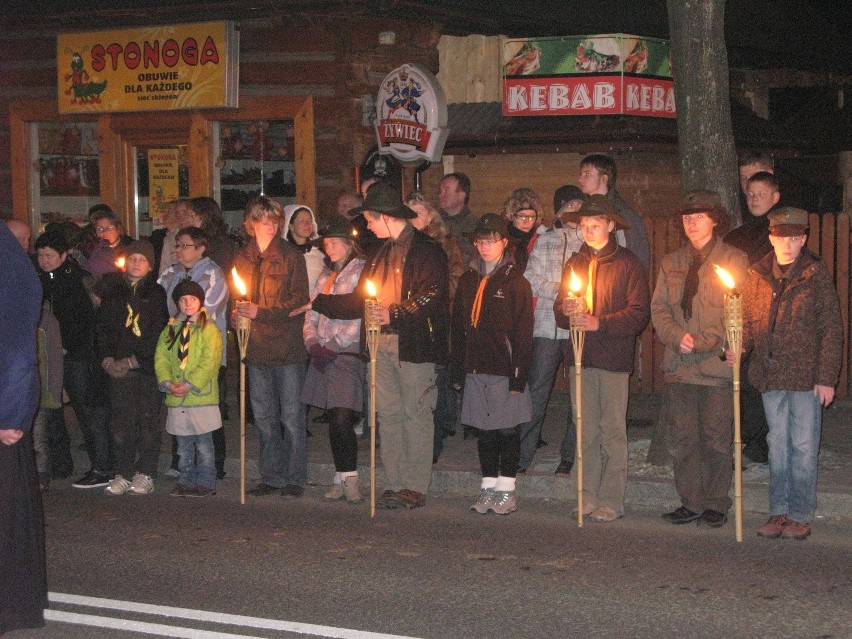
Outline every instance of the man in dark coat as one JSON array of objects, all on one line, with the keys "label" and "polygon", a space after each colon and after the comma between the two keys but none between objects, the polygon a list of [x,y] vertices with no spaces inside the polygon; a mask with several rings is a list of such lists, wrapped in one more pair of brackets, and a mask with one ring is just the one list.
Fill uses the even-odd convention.
[{"label": "man in dark coat", "polygon": [[42,290],[32,263],[5,224],[0,224],[0,262],[3,266],[3,276],[0,280],[0,365],[0,634],[17,629],[44,626],[43,610],[47,605],[47,595],[43,516],[31,434],[31,429],[40,394],[37,363],[36,329],[40,313]]}]

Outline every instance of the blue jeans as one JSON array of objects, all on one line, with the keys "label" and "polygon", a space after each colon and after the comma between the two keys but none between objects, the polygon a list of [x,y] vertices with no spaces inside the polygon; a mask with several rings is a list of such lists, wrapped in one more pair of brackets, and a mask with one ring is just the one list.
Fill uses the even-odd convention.
[{"label": "blue jeans", "polygon": [[443,439],[451,433],[455,432],[457,420],[457,401],[458,393],[453,386],[450,377],[450,368],[441,366],[436,368],[436,386],[438,391],[436,405],[433,414],[434,431],[433,456],[438,457],[444,448]]},{"label": "blue jeans", "polygon": [[215,457],[212,432],[202,434],[181,436],[177,436],[179,461],[178,468],[180,474],[179,483],[187,487],[201,486],[206,488],[215,489],[216,479]]},{"label": "blue jeans", "polygon": [[[519,425],[520,441],[520,453],[519,468],[527,469],[531,466],[538,443],[550,396],[560,364],[565,357],[569,357],[569,361],[573,362],[573,353],[570,340],[559,340],[535,336],[528,380],[532,405],[532,421]],[[560,459],[573,465],[576,451],[576,429],[569,395],[569,406],[566,430],[560,449]]]},{"label": "blue jeans", "polygon": [[812,522],[816,506],[817,466],[821,431],[822,407],[812,391],[794,391],[775,390],[762,393],[763,402],[770,431],[767,437],[770,471],[769,501],[771,515],[787,514],[795,522],[808,523]]},{"label": "blue jeans", "polygon": [[307,369],[306,364],[275,365],[249,365],[250,395],[255,424],[260,432],[260,450],[259,469],[263,483],[280,488],[290,485],[304,486],[307,479],[306,429],[307,407],[299,400]]}]

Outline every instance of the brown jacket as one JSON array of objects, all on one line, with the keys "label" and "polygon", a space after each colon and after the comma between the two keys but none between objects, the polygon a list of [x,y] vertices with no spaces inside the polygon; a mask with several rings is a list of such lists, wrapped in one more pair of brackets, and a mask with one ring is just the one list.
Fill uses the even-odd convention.
[{"label": "brown jacket", "polygon": [[[731,384],[733,371],[719,356],[725,348],[724,295],[727,291],[714,269],[715,264],[727,270],[737,283],[743,283],[748,265],[746,254],[718,239],[700,268],[698,292],[693,300],[693,313],[689,321],[685,321],[681,303],[685,282],[693,252],[689,244],[663,258],[651,304],[651,315],[654,328],[664,347],[662,368],[667,381],[706,385],[717,385]],[[692,334],[694,342],[693,353],[685,354],[680,353],[680,343],[686,333]]]},{"label": "brown jacket", "polygon": [[767,255],[751,267],[743,290],[744,308],[744,325],[743,338],[745,351],[753,350],[749,371],[749,380],[761,392],[772,390],[809,391],[816,385],[836,386],[841,366],[843,337],[839,300],[830,274],[820,258],[804,248],[789,272],[789,282],[779,296],[774,328],[770,327],[773,296],[781,287],[773,273],[774,253]]}]

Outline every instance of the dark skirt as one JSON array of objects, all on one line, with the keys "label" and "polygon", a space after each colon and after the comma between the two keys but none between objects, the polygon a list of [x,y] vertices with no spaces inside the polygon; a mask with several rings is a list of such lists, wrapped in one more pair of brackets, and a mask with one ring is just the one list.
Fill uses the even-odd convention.
[{"label": "dark skirt", "polygon": [[0,445],[0,634],[17,629],[43,627],[44,623],[43,611],[47,606],[47,593],[43,512],[37,477],[31,433],[27,434],[13,446]]},{"label": "dark skirt", "polygon": [[531,398],[528,386],[525,386],[523,393],[512,394],[509,389],[509,377],[470,373],[466,375],[463,395],[461,424],[483,430],[496,430],[509,429],[531,420]]},{"label": "dark skirt", "polygon": [[365,378],[365,364],[359,356],[349,353],[340,355],[321,372],[313,365],[309,365],[300,400],[305,404],[323,409],[338,408],[347,408],[359,412],[363,410]]}]

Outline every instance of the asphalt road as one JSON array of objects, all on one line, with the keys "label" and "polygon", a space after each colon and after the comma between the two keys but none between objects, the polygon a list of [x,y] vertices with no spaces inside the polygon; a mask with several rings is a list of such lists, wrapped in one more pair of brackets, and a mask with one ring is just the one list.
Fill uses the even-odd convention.
[{"label": "asphalt road", "polygon": [[379,511],[371,521],[368,506],[321,502],[322,487],[309,487],[305,497],[288,501],[274,495],[239,504],[236,480],[224,480],[216,497],[200,499],[168,498],[169,481],[159,480],[153,496],[105,497],[99,490],[81,491],[55,481],[45,497],[51,606],[47,628],[10,634],[11,639],[119,639],[160,636],[212,639],[238,637],[338,637],[348,639],[440,638],[693,637],[850,637],[852,521],[820,521],[809,541],[767,541],[753,534],[765,516],[746,513],[744,543],[736,544],[732,522],[720,530],[664,524],[656,512],[629,512],[625,518],[607,525],[588,522],[579,530],[564,504],[523,501],[518,512],[506,517],[468,513],[469,500],[432,496],[425,508],[407,512]]}]

